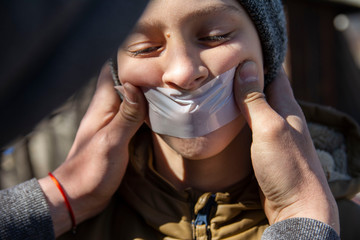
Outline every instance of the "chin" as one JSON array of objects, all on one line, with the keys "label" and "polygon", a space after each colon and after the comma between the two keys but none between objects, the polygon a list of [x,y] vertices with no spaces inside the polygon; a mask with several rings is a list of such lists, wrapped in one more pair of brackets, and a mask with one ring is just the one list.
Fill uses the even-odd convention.
[{"label": "chin", "polygon": [[234,139],[245,125],[245,120],[241,116],[228,124],[202,137],[190,138],[186,139],[162,135],[161,137],[167,145],[179,154],[184,158],[194,160],[200,160],[209,158],[217,155],[221,153]]}]

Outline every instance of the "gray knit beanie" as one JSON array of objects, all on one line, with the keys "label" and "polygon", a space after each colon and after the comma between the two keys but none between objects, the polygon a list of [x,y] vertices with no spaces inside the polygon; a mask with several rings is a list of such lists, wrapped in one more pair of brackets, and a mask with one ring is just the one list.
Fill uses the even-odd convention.
[{"label": "gray knit beanie", "polygon": [[238,1],[248,13],[255,25],[257,29],[262,45],[264,61],[264,65],[267,69],[267,72],[265,76],[265,85],[272,81],[276,76],[285,58],[287,47],[287,40],[286,21],[281,0],[238,0]]}]

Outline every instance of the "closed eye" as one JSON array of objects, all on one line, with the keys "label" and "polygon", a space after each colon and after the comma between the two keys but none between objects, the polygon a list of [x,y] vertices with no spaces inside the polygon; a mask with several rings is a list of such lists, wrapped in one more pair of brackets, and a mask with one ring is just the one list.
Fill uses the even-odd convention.
[{"label": "closed eye", "polygon": [[232,32],[227,33],[222,35],[212,35],[204,37],[199,38],[199,41],[204,42],[217,42],[226,41],[231,39],[231,36]]},{"label": "closed eye", "polygon": [[145,49],[133,50],[128,50],[128,51],[131,55],[135,57],[135,56],[144,55],[144,56],[147,55],[151,55],[155,53],[160,49],[161,49],[161,46],[151,46],[153,47],[143,48]]}]

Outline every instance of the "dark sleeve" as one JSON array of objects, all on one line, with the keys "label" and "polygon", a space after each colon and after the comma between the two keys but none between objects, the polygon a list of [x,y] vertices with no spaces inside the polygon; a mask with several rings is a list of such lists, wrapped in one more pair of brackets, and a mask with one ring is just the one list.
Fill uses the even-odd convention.
[{"label": "dark sleeve", "polygon": [[47,202],[38,182],[35,178],[16,186],[15,187],[0,191],[0,239],[5,240],[9,239],[14,240],[21,240],[25,239],[29,240],[34,239],[40,240],[47,239],[55,239],[54,235],[53,226]]},{"label": "dark sleeve", "polygon": [[272,225],[266,229],[262,237],[262,240],[275,240],[273,239],[282,240],[308,239],[317,240],[340,240],[340,238],[334,229],[330,226],[322,222],[313,219],[305,218],[294,218],[285,220]]}]

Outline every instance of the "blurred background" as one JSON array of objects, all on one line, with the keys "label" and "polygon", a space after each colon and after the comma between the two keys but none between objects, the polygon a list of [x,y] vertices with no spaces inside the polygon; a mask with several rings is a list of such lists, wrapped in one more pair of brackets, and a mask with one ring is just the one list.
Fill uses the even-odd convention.
[{"label": "blurred background", "polygon": [[317,103],[334,107],[351,115],[358,121],[360,121],[360,99],[359,95],[360,87],[360,1],[355,0],[284,0],[288,14],[289,42],[289,47],[287,63],[288,73],[291,78],[295,95],[299,99]]},{"label": "blurred background", "polygon": [[[332,107],[346,113],[360,123],[360,0],[283,0],[288,19],[289,48],[285,66],[293,87],[295,96],[297,99]],[[48,172],[53,170],[64,161],[75,136],[76,130],[86,110],[95,88],[97,74],[93,73],[87,79],[70,98],[35,124],[31,125],[30,131],[24,131],[17,135],[15,139],[9,138],[9,142],[1,145],[0,162],[0,189],[6,188],[34,177],[39,178],[46,176]],[[360,204],[360,197],[359,195],[352,200]]]},{"label": "blurred background", "polygon": [[[360,0],[283,0],[288,18],[288,26],[289,44],[288,55],[286,61],[286,70],[292,83],[294,94],[297,99],[332,107],[348,114],[352,117],[359,123],[360,121]],[[353,200],[360,205],[360,193]]]}]

